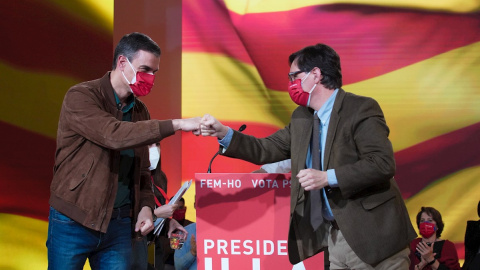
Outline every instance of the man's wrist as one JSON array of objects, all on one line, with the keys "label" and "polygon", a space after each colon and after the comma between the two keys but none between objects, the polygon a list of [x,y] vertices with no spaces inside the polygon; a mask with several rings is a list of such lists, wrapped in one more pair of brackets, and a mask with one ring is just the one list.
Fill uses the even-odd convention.
[{"label": "man's wrist", "polygon": [[173,119],[172,122],[172,124],[174,131],[180,130],[181,128],[181,119]]},{"label": "man's wrist", "polygon": [[227,134],[229,130],[229,127],[227,126],[223,126],[222,130],[219,134],[218,138],[221,139],[223,139]]},{"label": "man's wrist", "polygon": [[155,213],[155,209],[151,209],[152,213],[152,219],[154,223],[157,219],[157,217]]},{"label": "man's wrist", "polygon": [[[153,214],[152,215],[152,220],[154,216],[155,216],[154,211],[150,206],[143,206],[140,210],[140,211],[139,215],[143,214],[145,218],[148,218],[148,212],[149,213]],[[145,216],[146,214],[147,216]]]},{"label": "man's wrist", "polygon": [[427,263],[427,265],[431,265],[435,263],[436,259],[437,258],[433,258],[433,260],[431,260],[431,261]]}]

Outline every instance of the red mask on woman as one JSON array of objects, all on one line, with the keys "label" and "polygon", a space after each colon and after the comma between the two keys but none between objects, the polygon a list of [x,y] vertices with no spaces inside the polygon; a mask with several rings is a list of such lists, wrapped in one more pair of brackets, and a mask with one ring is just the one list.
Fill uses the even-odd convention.
[{"label": "red mask on woman", "polygon": [[186,213],[186,207],[183,207],[185,208],[175,210],[172,217],[173,218],[178,221],[181,221],[185,219]]},{"label": "red mask on woman", "polygon": [[419,224],[419,231],[421,235],[425,238],[429,238],[430,237],[434,234],[437,229],[435,225],[433,223],[427,222],[423,222]]}]

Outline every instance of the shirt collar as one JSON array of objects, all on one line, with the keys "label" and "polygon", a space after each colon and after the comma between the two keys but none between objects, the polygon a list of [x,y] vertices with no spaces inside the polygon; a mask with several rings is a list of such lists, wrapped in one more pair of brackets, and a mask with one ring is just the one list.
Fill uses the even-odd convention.
[{"label": "shirt collar", "polygon": [[323,125],[327,124],[329,119],[330,119],[331,111],[332,111],[335,99],[338,92],[338,88],[336,89],[335,89],[333,93],[329,98],[316,113],[320,120],[322,125]]},{"label": "shirt collar", "polygon": [[[135,99],[132,94],[126,99],[127,104],[126,106],[122,108],[122,112],[125,113],[132,109],[135,103]],[[121,103],[118,97],[118,96],[115,91],[113,91],[115,98],[116,103],[118,108],[121,108]]]}]

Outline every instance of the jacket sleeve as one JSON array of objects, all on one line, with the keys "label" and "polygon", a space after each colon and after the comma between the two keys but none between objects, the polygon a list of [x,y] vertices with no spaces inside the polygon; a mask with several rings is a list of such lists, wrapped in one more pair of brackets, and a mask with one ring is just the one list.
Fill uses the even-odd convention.
[{"label": "jacket sleeve", "polygon": [[442,249],[441,256],[439,259],[440,264],[438,269],[443,270],[461,270],[456,249],[454,245],[451,241],[447,240],[446,239],[444,245]]},{"label": "jacket sleeve", "polygon": [[[152,180],[155,172],[149,169],[150,165],[149,146],[143,146],[142,149],[143,149],[142,154],[140,161],[141,162],[140,169],[141,173],[140,178],[140,187],[139,191],[140,197],[140,209],[145,206],[151,207],[152,211],[152,215],[154,215],[153,211],[155,208],[155,203],[154,194],[152,186]],[[150,115],[146,107],[143,103],[140,103],[138,113],[142,116],[141,120],[142,119],[150,120]]]},{"label": "jacket sleeve", "polygon": [[151,207],[152,211],[152,215],[155,208],[155,204],[154,195],[152,187],[151,172],[149,169],[150,164],[149,159],[149,154],[148,150],[143,152],[142,150],[143,154],[141,158],[141,164],[140,187],[139,192],[140,198],[139,202],[140,206],[140,209],[145,206]]},{"label": "jacket sleeve", "polygon": [[265,164],[284,160],[290,158],[290,133],[289,126],[284,128],[265,138],[258,138],[235,131],[229,146],[223,154],[226,156],[244,160],[256,164]]},{"label": "jacket sleeve", "polygon": [[337,176],[338,184],[343,196],[350,197],[371,187],[388,183],[395,173],[395,164],[393,148],[388,138],[389,130],[387,126],[381,109],[377,102],[371,98],[367,98],[364,102],[361,103],[355,113],[351,113],[352,117],[350,122],[346,122],[347,129],[345,134],[337,134],[335,143],[337,147],[334,151],[338,152],[340,166],[333,167]]},{"label": "jacket sleeve", "polygon": [[66,119],[60,123],[67,126],[59,126],[60,131],[69,128],[84,138],[109,149],[118,150],[133,148],[150,143],[157,142],[166,137],[174,134],[173,126],[171,120],[153,120],[134,122],[126,122],[118,120],[115,116],[105,110],[100,102],[89,89],[82,85],[78,85],[71,88],[65,96],[63,104],[61,117]]}]

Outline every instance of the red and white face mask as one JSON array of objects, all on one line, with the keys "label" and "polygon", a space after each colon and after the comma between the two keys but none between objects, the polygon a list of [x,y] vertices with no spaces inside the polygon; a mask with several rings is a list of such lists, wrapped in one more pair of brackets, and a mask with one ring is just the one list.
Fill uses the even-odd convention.
[{"label": "red and white face mask", "polygon": [[304,80],[308,77],[311,72],[308,72],[302,79],[298,79],[289,82],[288,91],[292,101],[301,106],[303,106],[308,107],[310,102],[310,96],[314,89],[316,88],[317,84],[314,85],[309,92],[305,92],[303,89],[302,85]]},{"label": "red and white face mask", "polygon": [[135,77],[133,78],[131,82],[128,80],[122,70],[122,73],[125,79],[128,83],[133,94],[137,97],[141,96],[145,96],[149,94],[154,84],[155,76],[156,75],[146,73],[144,72],[137,72],[127,58],[127,60],[130,66],[135,73]]},{"label": "red and white face mask", "polygon": [[437,229],[435,225],[433,223],[427,222],[423,222],[419,224],[419,231],[421,235],[425,238],[429,238],[430,237],[435,233]]}]

